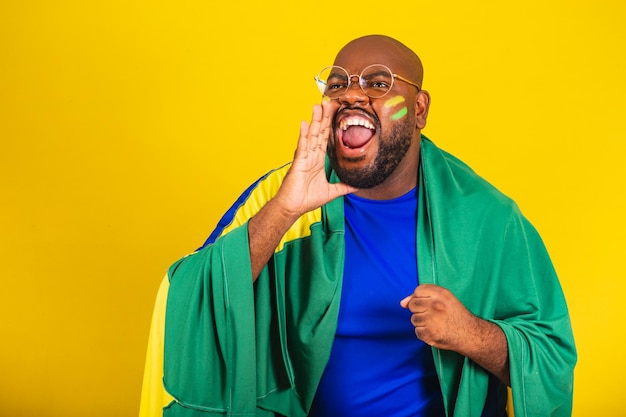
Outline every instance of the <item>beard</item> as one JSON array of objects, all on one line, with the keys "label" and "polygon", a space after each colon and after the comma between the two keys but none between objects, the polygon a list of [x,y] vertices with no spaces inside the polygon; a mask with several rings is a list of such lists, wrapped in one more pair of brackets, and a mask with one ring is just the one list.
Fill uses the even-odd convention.
[{"label": "beard", "polygon": [[381,184],[394,172],[406,155],[411,145],[413,138],[413,129],[414,123],[409,118],[405,118],[402,122],[394,125],[388,137],[384,137],[382,133],[379,138],[379,147],[378,152],[372,164],[361,168],[347,168],[340,165],[335,151],[333,146],[329,146],[328,153],[332,168],[337,174],[340,180],[346,184],[361,189],[369,189]]}]

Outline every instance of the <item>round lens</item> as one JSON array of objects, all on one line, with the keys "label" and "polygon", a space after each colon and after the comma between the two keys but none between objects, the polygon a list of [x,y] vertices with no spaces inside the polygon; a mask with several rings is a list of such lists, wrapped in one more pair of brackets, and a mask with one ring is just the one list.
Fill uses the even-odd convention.
[{"label": "round lens", "polygon": [[360,78],[360,85],[364,92],[371,98],[380,98],[389,92],[393,84],[393,76],[389,68],[383,65],[375,64],[363,69]]},{"label": "round lens", "polygon": [[343,68],[336,66],[331,66],[323,69],[315,79],[317,85],[321,93],[326,96],[332,98],[336,98],[342,95],[348,89],[348,73]]}]

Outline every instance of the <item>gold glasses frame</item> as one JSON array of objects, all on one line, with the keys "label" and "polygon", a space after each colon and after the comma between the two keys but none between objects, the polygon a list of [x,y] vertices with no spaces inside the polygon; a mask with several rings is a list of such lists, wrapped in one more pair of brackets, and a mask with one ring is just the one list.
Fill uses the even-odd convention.
[{"label": "gold glasses frame", "polygon": [[[421,86],[395,73],[388,67],[382,64],[371,64],[364,68],[360,74],[351,74],[344,68],[336,65],[324,67],[314,79],[318,88],[323,95],[331,99],[338,99],[349,90],[353,83],[356,83],[352,79],[357,78],[356,82],[364,93],[371,98],[379,98],[383,97],[391,91],[395,78],[416,87],[421,92]],[[367,84],[368,80],[362,76],[374,67],[380,67],[392,77],[389,85],[384,92],[380,94],[372,93],[372,89]],[[346,75],[347,84],[342,86],[332,94],[329,95],[327,81],[323,79],[322,74],[332,69],[335,68],[342,72]]]}]

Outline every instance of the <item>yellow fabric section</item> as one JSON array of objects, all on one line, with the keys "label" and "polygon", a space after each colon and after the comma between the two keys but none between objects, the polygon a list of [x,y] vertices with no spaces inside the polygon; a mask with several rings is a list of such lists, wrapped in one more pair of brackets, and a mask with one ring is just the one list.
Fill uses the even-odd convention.
[{"label": "yellow fabric section", "polygon": [[[166,309],[169,286],[169,280],[166,274],[161,284],[157,295],[153,312],[145,364],[139,415],[141,417],[151,417],[162,416],[163,408],[175,400],[165,389],[163,385],[164,339]],[[286,165],[270,174],[257,185],[246,201],[237,211],[232,222],[222,232],[222,236],[244,224],[260,210],[275,194],[289,169],[290,165]],[[314,223],[321,221],[321,207],[305,214],[298,219],[286,233],[281,240],[276,251],[282,250],[286,242],[311,235],[310,226]]]},{"label": "yellow fabric section", "polygon": [[[222,231],[221,235],[224,236],[232,230],[244,224],[257,213],[270,199],[274,197],[275,193],[279,188],[291,165],[292,164],[288,164],[283,167],[273,172],[263,179],[251,193],[247,200],[237,211],[232,222]],[[321,208],[306,213],[295,222],[285,234],[276,248],[276,252],[281,251],[287,242],[300,238],[310,236],[310,226],[314,223],[321,221]]]},{"label": "yellow fabric section", "polygon": [[153,312],[144,371],[144,376],[140,406],[139,417],[161,417],[163,413],[163,408],[175,399],[166,392],[163,386],[163,364],[165,317],[167,298],[169,287],[169,280],[166,274],[161,284],[158,292]]},{"label": "yellow fabric section", "polygon": [[506,408],[508,416],[511,417],[515,417],[513,406],[512,396],[512,392],[511,387],[507,387],[507,404]]},{"label": "yellow fabric section", "polygon": [[321,221],[321,208],[308,212],[299,218],[283,237],[276,249],[276,253],[282,250],[285,244],[290,241],[305,237],[310,236],[311,232],[310,226],[315,223]]}]

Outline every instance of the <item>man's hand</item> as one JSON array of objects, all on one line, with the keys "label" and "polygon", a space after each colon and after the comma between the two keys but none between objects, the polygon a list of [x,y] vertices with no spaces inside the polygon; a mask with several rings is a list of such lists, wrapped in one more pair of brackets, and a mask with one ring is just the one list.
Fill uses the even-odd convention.
[{"label": "man's hand", "polygon": [[303,121],[300,128],[300,134],[292,165],[276,197],[275,201],[286,214],[297,217],[309,211],[317,208],[340,196],[356,191],[356,188],[348,186],[342,183],[330,184],[327,179],[324,170],[324,165],[329,135],[330,136],[332,111],[330,103],[325,101],[320,105],[315,105],[310,125]]},{"label": "man's hand", "polygon": [[412,294],[401,301],[401,306],[408,309],[412,312],[411,321],[415,328],[415,333],[418,338],[431,346],[441,349],[454,351],[471,359],[493,374],[506,384],[510,384],[508,362],[508,346],[503,332],[497,325],[482,319],[474,315],[447,289],[433,284],[422,284],[417,287]]},{"label": "man's hand", "polygon": [[330,103],[324,101],[321,105],[314,106],[312,119],[310,125],[305,122],[301,123],[300,134],[293,162],[276,196],[271,200],[249,221],[248,226],[249,245],[253,280],[256,280],[262,269],[269,259],[285,233],[300,216],[325,204],[340,196],[357,190],[342,183],[330,184],[325,176],[324,165],[327,145],[330,132],[332,111]]},{"label": "man's hand", "polygon": [[476,328],[478,319],[448,290],[440,286],[429,284],[424,284],[417,287],[414,293],[401,301],[402,307],[407,308],[412,312],[411,321],[415,328],[415,335],[427,344],[440,349],[458,351],[471,339],[472,329]]}]

